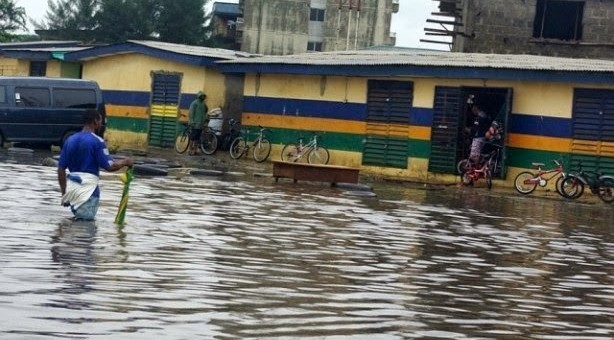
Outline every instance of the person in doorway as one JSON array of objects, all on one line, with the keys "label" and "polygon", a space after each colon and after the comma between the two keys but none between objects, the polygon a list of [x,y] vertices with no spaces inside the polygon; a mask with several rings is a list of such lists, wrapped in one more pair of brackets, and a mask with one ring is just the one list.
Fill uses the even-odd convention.
[{"label": "person in doorway", "polygon": [[133,161],[129,158],[116,161],[111,158],[104,140],[95,133],[102,126],[102,118],[97,110],[87,110],[83,116],[83,128],[81,132],[74,134],[67,139],[62,148],[57,171],[59,184],[62,196],[61,202],[63,206],[70,206],[76,220],[94,220],[99,206],[100,189],[98,185],[100,168],[110,171],[116,171],[126,166],[133,166]]},{"label": "person in doorway", "polygon": [[498,121],[493,120],[489,128],[485,134],[486,141],[490,142],[494,142],[499,140],[501,139],[500,124]]},{"label": "person in doorway", "polygon": [[474,102],[471,109],[474,117],[474,121],[471,130],[472,141],[469,158],[472,163],[477,164],[479,160],[482,149],[486,141],[486,134],[490,126],[490,121],[488,116],[481,108],[479,104]]},{"label": "person in doorway", "polygon": [[191,128],[190,145],[190,150],[189,155],[197,155],[197,149],[204,126],[205,128],[206,114],[208,112],[208,108],[205,103],[206,95],[202,90],[197,93],[197,98],[192,102],[189,109],[188,118],[188,122]]},{"label": "person in doorway", "polygon": [[497,121],[493,121],[485,134],[485,143],[480,153],[489,153],[498,147],[501,147],[501,140],[502,140],[500,123]]}]

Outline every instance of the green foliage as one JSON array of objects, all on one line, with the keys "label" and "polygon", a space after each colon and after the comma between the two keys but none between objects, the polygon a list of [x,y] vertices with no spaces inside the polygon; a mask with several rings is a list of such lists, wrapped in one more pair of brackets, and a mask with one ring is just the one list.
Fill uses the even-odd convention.
[{"label": "green foliage", "polygon": [[14,37],[13,32],[20,29],[26,30],[26,16],[24,8],[17,6],[15,0],[0,0],[0,42],[12,41],[13,37]]},{"label": "green foliage", "polygon": [[34,24],[37,29],[43,29],[53,31],[53,39],[80,40],[107,43],[121,42],[132,39],[137,40],[159,40],[167,42],[195,45],[201,45],[207,42],[208,33],[205,25],[209,18],[205,13],[205,7],[211,0],[48,0],[48,9],[44,22]]},{"label": "green foliage", "polygon": [[156,23],[156,29],[159,34],[160,40],[168,42],[178,43],[192,45],[201,45],[204,39],[204,31],[205,15],[204,8],[206,0],[185,0],[181,1],[175,0],[160,0],[159,17]]},{"label": "green foliage", "polygon": [[155,21],[158,15],[159,0],[100,0],[100,8],[98,12],[95,16],[95,19],[98,24],[96,35],[98,42],[120,42],[131,39],[138,40],[153,39],[155,32]]}]

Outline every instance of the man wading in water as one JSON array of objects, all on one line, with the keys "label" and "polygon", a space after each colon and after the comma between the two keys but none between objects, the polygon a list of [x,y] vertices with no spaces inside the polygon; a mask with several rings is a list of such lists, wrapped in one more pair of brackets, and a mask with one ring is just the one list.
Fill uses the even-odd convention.
[{"label": "man wading in water", "polygon": [[102,116],[95,110],[87,110],[83,116],[84,125],[82,131],[69,137],[64,144],[61,151],[58,167],[58,180],[62,195],[61,203],[65,206],[70,206],[76,220],[94,220],[99,206],[100,189],[98,185],[99,179],[99,169],[101,168],[107,171],[116,171],[126,166],[131,167],[133,162],[130,158],[114,161],[110,156],[104,140],[95,133],[102,126]]}]

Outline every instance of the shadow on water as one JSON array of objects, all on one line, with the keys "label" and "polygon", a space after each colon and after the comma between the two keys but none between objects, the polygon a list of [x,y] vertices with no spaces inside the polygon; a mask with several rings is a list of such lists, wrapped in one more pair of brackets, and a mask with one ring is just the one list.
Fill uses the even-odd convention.
[{"label": "shadow on water", "polygon": [[606,205],[517,196],[510,192],[463,188],[426,188],[394,183],[375,183],[376,198],[348,196],[344,190],[311,183],[275,183],[268,179],[225,177],[137,178],[133,183],[125,227],[112,224],[121,192],[121,183],[112,175],[103,176],[100,215],[95,223],[75,224],[66,220],[70,213],[60,206],[54,169],[0,162],[0,172],[20,175],[0,178],[4,227],[0,229],[0,312],[14,317],[0,320],[0,338],[24,337],[212,339],[561,339],[610,339],[614,334],[613,282],[614,244],[611,234],[612,209]]}]

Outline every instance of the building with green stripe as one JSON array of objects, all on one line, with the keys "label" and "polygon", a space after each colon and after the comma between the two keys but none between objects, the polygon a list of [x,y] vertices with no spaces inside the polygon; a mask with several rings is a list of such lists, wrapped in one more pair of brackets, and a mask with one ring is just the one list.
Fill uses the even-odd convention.
[{"label": "building with green stripe", "polygon": [[470,112],[469,98],[479,101],[490,117],[502,123],[504,144],[500,177],[511,181],[517,172],[530,167],[536,162],[550,164],[557,158],[574,167],[581,161],[585,169],[596,169],[614,175],[614,61],[546,57],[523,55],[498,55],[454,53],[416,50],[362,51],[321,53],[287,56],[275,56],[218,62],[220,72],[245,74],[243,125],[266,126],[272,130],[270,138],[278,147],[271,157],[279,158],[279,149],[283,144],[314,133],[321,134],[323,143],[331,150],[331,164],[360,167],[371,173],[428,182],[454,182],[456,163],[467,156],[471,137],[466,134],[473,122]]},{"label": "building with green stripe", "polygon": [[178,123],[187,119],[187,110],[199,91],[204,91],[207,95],[207,104],[209,108],[221,107],[228,117],[240,117],[243,86],[243,75],[222,75],[217,68],[216,62],[248,56],[244,53],[228,50],[151,41],[136,41],[100,46],[65,54],[63,59],[68,62],[77,62],[82,64],[82,78],[97,81],[103,92],[108,119],[107,130],[105,137],[111,147],[145,149],[149,146],[170,147],[174,144],[175,136],[180,129]]},{"label": "building with green stripe", "polygon": [[170,145],[178,121],[199,89],[207,91],[209,108],[218,106],[240,119],[254,133],[258,124],[267,127],[274,149],[270,159],[279,159],[282,145],[317,132],[331,152],[331,164],[359,167],[370,174],[428,182],[452,183],[458,181],[455,171],[456,163],[467,156],[470,139],[466,131],[473,122],[467,102],[470,97],[480,102],[491,118],[502,123],[504,140],[501,178],[511,181],[516,173],[536,162],[551,164],[551,160],[560,159],[574,168],[581,160],[585,168],[614,173],[614,61],[515,55],[468,54],[406,49],[381,51],[377,50],[317,53],[287,56],[252,56],[229,51],[154,42],[130,41],[123,44],[96,47],[66,54],[65,61],[83,63],[83,78],[97,80],[104,92],[109,119],[109,139],[122,146]]}]

